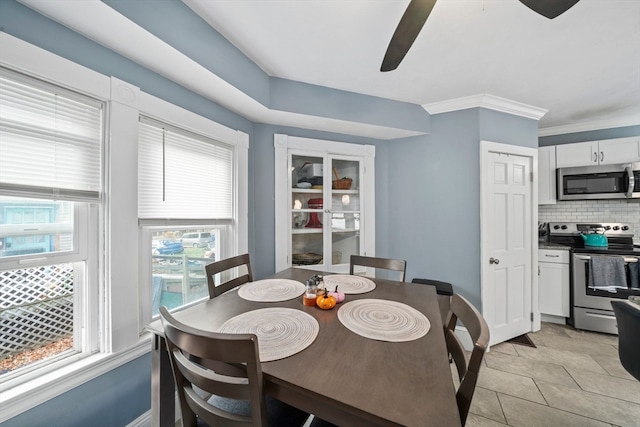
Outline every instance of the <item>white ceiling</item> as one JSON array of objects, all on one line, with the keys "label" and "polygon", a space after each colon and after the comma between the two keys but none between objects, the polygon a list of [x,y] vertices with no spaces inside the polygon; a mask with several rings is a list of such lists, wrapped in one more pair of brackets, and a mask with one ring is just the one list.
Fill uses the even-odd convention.
[{"label": "white ceiling", "polygon": [[386,48],[409,0],[182,0],[271,76],[423,105],[481,94],[488,94],[548,110],[539,125],[550,133],[562,133],[562,129],[583,130],[640,124],[640,0],[582,0],[562,15],[552,20],[540,16],[516,0],[438,0],[425,26],[397,70],[385,73],[378,71]]}]

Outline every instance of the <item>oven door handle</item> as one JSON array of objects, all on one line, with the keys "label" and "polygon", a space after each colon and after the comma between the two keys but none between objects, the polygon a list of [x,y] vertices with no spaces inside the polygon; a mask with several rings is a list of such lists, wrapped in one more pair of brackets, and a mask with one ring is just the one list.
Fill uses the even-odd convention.
[{"label": "oven door handle", "polygon": [[[627,263],[633,263],[640,262],[640,258],[634,257],[624,257],[624,261]],[[580,255],[576,255],[574,254],[575,259],[588,261],[592,258],[590,256]]]},{"label": "oven door handle", "polygon": [[615,316],[613,315],[602,314],[594,312],[587,311],[586,314],[589,317],[605,319],[610,320],[613,319],[611,318],[615,319]]}]

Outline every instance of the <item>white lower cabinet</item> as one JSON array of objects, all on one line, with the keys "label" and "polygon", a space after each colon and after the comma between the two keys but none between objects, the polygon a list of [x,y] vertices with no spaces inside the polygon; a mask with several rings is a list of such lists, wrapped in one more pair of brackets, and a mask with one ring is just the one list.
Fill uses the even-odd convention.
[{"label": "white lower cabinet", "polygon": [[[556,316],[560,318],[565,318],[570,316],[570,269],[569,260],[570,256],[568,250],[546,249],[539,249],[539,269],[538,276],[539,304],[540,314],[545,315]],[[553,320],[547,318],[542,320]]]}]

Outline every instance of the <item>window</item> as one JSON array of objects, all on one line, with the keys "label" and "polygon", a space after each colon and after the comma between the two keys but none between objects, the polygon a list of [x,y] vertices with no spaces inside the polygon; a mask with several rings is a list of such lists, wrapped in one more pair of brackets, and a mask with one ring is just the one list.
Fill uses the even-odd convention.
[{"label": "window", "polygon": [[55,361],[69,362],[69,356],[87,354],[99,350],[96,316],[97,274],[97,260],[88,245],[98,234],[98,211],[101,201],[104,104],[82,95],[0,67],[0,384]]},{"label": "window", "polygon": [[138,210],[141,227],[141,249],[148,265],[141,281],[151,281],[150,292],[141,298],[151,300],[150,317],[157,317],[159,306],[164,305],[172,310],[208,297],[207,279],[203,266],[232,252],[231,243],[235,241],[234,235],[237,226],[234,220],[234,146],[216,140],[167,123],[141,116],[139,127]]}]

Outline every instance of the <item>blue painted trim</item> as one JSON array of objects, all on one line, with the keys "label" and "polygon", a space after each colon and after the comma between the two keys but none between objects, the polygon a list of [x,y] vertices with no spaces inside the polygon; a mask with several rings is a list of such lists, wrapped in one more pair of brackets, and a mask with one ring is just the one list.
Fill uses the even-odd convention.
[{"label": "blue painted trim", "polygon": [[572,143],[601,140],[621,138],[627,137],[640,136],[640,125],[636,125],[634,126],[630,126],[615,128],[596,130],[557,135],[553,135],[539,138],[539,147]]}]

